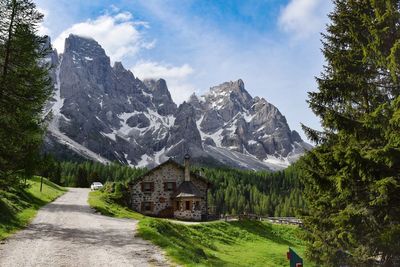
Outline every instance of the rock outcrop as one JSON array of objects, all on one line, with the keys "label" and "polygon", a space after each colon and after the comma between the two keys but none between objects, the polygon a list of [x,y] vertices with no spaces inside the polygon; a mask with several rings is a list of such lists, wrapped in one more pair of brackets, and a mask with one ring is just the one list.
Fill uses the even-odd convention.
[{"label": "rock outcrop", "polygon": [[243,80],[229,82],[210,88],[209,92],[200,97],[193,95],[187,101],[177,106],[172,99],[165,79],[141,81],[137,78],[119,62],[110,65],[110,59],[102,48],[95,40],[74,35],[70,35],[65,41],[65,50],[59,56],[56,50],[45,60],[54,67],[50,74],[54,84],[54,95],[48,103],[45,114],[52,114],[45,148],[49,151],[57,147],[57,155],[61,155],[60,144],[65,148],[63,153],[67,154],[72,151],[86,158],[103,162],[116,161],[134,166],[151,167],[169,158],[182,159],[184,154],[189,153],[199,162],[206,164],[222,165],[226,164],[234,167],[256,169],[279,169],[288,165],[311,146],[302,141],[298,133],[290,130],[285,118],[276,107],[262,98],[251,96],[246,90]]}]

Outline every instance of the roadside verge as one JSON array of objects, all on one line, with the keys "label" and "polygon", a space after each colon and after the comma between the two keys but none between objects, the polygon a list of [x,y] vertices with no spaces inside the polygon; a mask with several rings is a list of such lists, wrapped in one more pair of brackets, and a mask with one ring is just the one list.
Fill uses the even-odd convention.
[{"label": "roadside verge", "polygon": [[42,192],[40,192],[40,181],[41,177],[35,176],[27,180],[28,187],[24,189],[8,191],[0,190],[0,241],[8,237],[17,231],[26,227],[33,219],[36,215],[38,210],[43,206],[53,201],[67,191],[67,189],[57,185],[44,178],[43,179],[43,183]]}]

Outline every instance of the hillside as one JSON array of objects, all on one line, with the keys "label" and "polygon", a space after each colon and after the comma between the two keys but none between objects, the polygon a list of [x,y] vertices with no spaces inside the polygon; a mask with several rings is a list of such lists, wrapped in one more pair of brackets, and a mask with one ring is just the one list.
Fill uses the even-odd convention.
[{"label": "hillside", "polygon": [[[288,266],[289,262],[285,257],[289,246],[304,257],[305,244],[301,239],[301,229],[295,226],[279,225],[256,221],[216,222],[189,224],[164,219],[150,218],[129,210],[111,201],[107,194],[100,192],[90,192],[89,204],[98,211],[105,215],[122,218],[139,219],[138,235],[150,241],[164,249],[166,253],[174,262],[184,266],[274,266]],[[314,266],[306,260],[304,266]]]},{"label": "hillside", "polygon": [[[251,221],[223,222],[216,222],[188,225],[157,219],[149,218],[139,221],[139,236],[143,238],[151,241],[163,248],[170,257],[176,262],[185,266],[248,266],[269,266],[273,267],[282,266],[288,266],[289,262],[286,258],[286,253],[290,246],[303,257],[305,243],[301,241],[299,236],[301,231],[297,226],[276,225],[265,222]],[[306,263],[306,267],[311,265]]]},{"label": "hillside", "polygon": [[64,193],[67,190],[43,178],[43,185],[42,192],[40,192],[40,177],[35,176],[27,180],[28,187],[20,191],[13,190],[8,192],[0,190],[0,240],[4,239],[14,232],[26,226],[35,216],[39,208],[52,201]]}]

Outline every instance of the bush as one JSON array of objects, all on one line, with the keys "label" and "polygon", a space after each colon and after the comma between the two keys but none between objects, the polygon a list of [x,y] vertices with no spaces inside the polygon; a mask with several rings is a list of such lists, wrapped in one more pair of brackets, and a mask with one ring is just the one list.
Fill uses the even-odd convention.
[{"label": "bush", "polygon": [[117,203],[121,205],[129,207],[130,201],[130,196],[128,187],[127,183],[123,182],[106,182],[103,188],[102,189],[103,192],[106,192],[107,200],[108,202],[112,202]]}]

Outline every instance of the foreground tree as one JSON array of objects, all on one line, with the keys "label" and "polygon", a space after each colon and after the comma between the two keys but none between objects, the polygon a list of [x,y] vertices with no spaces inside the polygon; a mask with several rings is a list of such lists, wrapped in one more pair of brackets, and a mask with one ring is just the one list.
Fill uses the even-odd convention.
[{"label": "foreground tree", "polygon": [[44,44],[46,39],[37,35],[37,27],[43,16],[37,11],[34,3],[29,0],[0,0],[0,189],[18,183],[21,177],[32,173],[39,148],[43,138],[44,131],[41,118],[42,109],[50,93],[50,81],[47,74],[47,70],[41,62],[47,52]]},{"label": "foreground tree", "polygon": [[323,131],[319,132],[303,126],[307,135],[319,145],[302,159],[305,189],[304,195],[308,203],[309,212],[304,218],[308,241],[308,255],[319,263],[329,266],[338,266],[346,264],[353,266],[364,266],[379,265],[394,266],[400,263],[400,86],[400,1],[388,0],[335,0],[335,10],[329,15],[331,22],[327,29],[327,34],[323,35],[323,52],[327,63],[322,74],[317,80],[319,91],[309,93],[309,104],[314,113],[321,118]]}]

